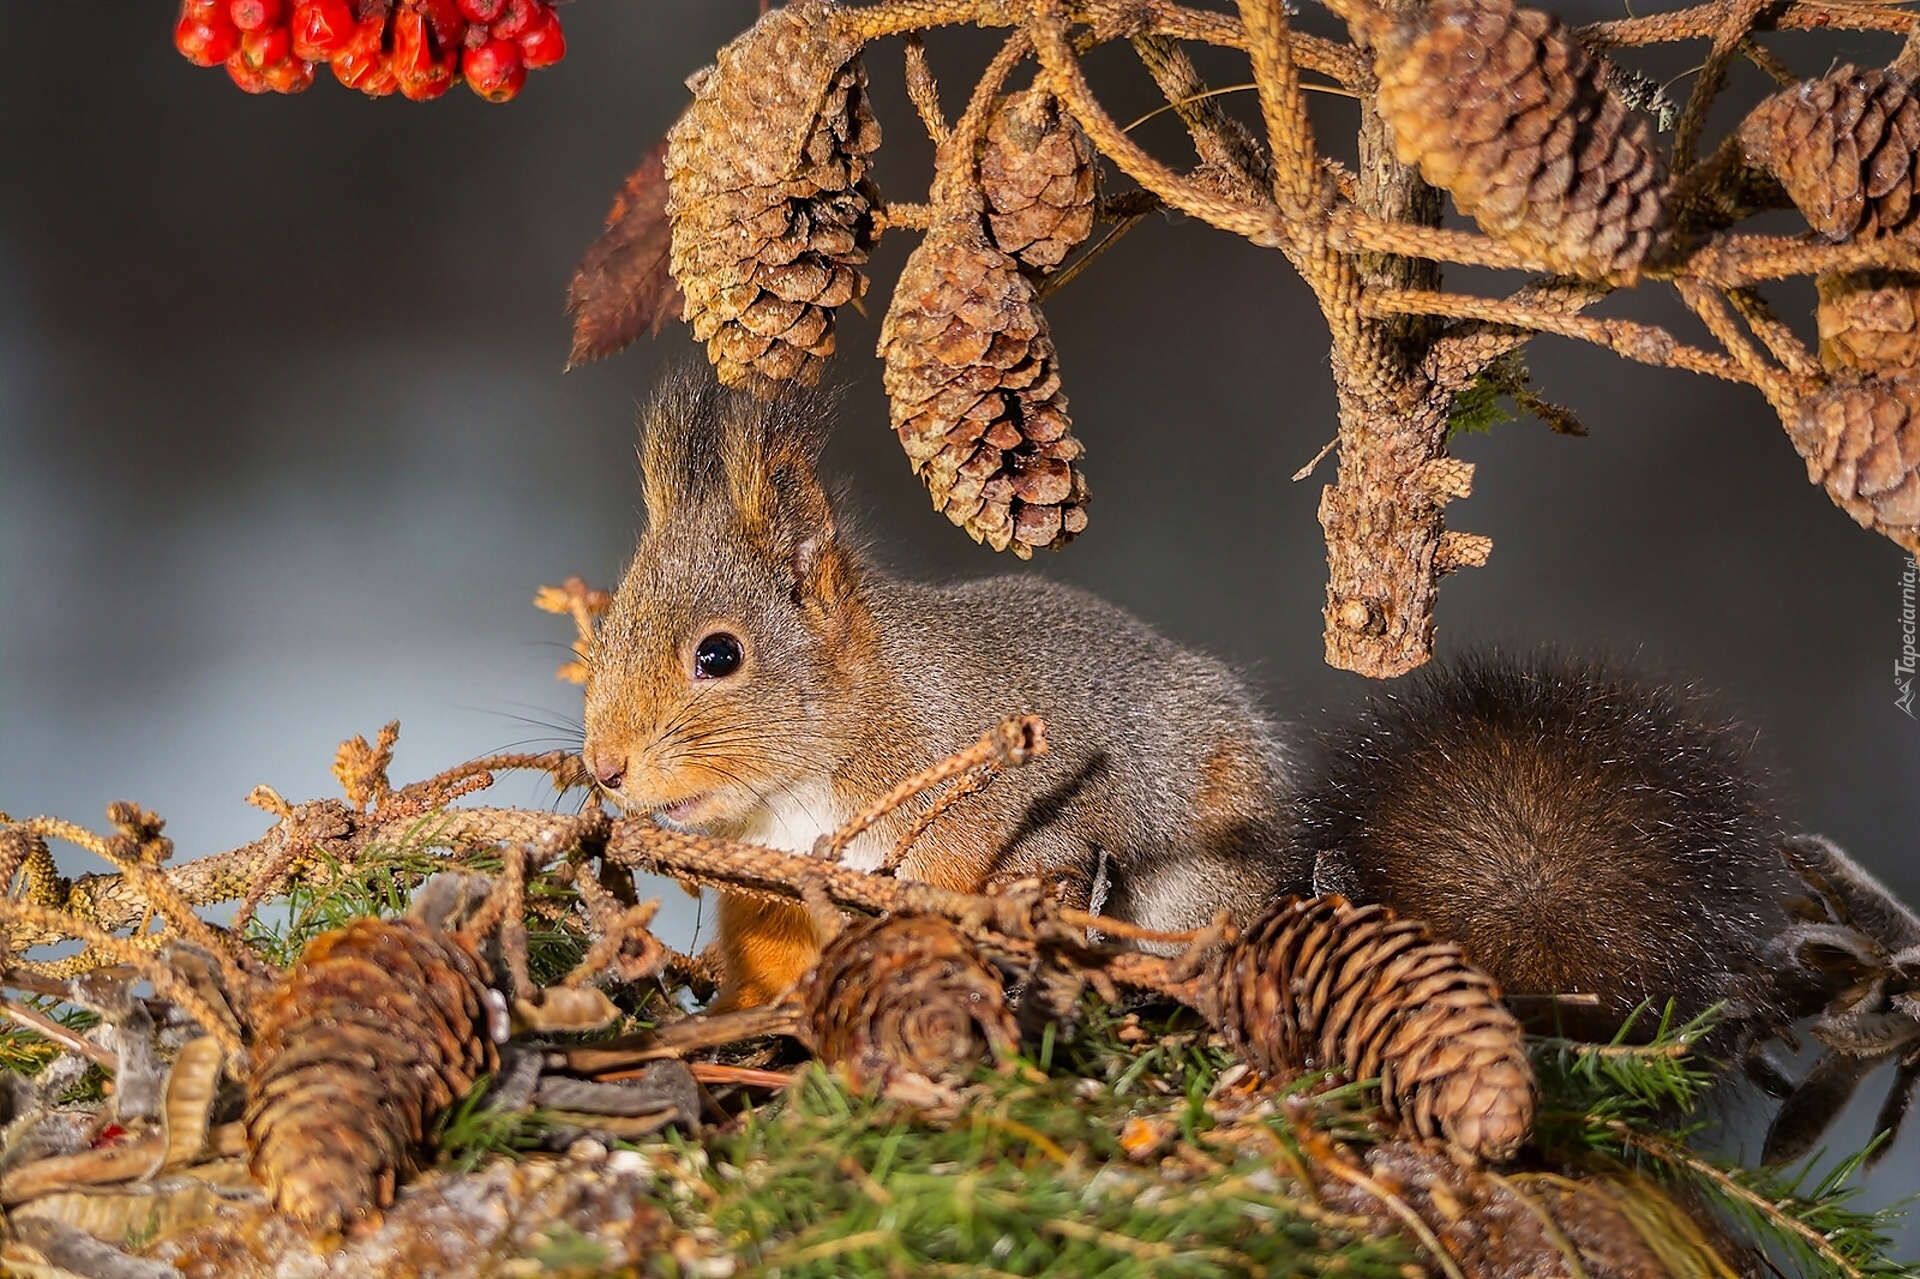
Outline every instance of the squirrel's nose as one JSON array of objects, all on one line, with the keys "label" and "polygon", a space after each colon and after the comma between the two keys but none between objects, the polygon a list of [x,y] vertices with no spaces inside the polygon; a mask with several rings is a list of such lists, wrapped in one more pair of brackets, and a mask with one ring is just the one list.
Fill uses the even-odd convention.
[{"label": "squirrel's nose", "polygon": [[624,753],[612,748],[591,748],[585,752],[585,761],[590,772],[601,786],[610,790],[617,790],[623,781],[626,768]]}]

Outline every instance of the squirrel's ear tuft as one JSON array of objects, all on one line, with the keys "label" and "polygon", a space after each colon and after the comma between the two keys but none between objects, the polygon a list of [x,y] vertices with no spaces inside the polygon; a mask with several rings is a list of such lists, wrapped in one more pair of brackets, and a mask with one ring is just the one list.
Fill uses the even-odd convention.
[{"label": "squirrel's ear tuft", "polygon": [[789,389],[770,401],[720,387],[704,366],[675,370],[664,379],[645,410],[641,453],[644,498],[650,527],[658,528],[681,514],[702,511],[701,519],[720,518],[764,553],[792,564],[796,597],[834,601],[851,586],[850,564],[836,538],[832,505],[815,469],[837,404],[832,393]]},{"label": "squirrel's ear tuft", "polygon": [[733,510],[745,534],[773,556],[786,560],[793,567],[795,598],[835,600],[849,581],[845,556],[837,541],[831,500],[816,470],[835,408],[834,396],[816,391],[790,391],[771,401],[757,401],[744,394],[733,397],[723,438],[723,458]]},{"label": "squirrel's ear tuft", "polygon": [[643,497],[650,526],[658,528],[676,512],[706,498],[725,495],[725,469],[722,463],[720,441],[729,398],[705,367],[688,364],[669,371],[643,410],[640,458],[643,477]]}]

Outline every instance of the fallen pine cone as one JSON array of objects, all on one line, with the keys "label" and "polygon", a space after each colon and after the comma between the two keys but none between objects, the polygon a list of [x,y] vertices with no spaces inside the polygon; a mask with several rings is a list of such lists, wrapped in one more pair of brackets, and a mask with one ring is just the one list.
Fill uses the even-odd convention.
[{"label": "fallen pine cone", "polygon": [[814,384],[834,346],[834,309],[864,293],[866,280],[858,271],[873,242],[872,208],[878,195],[867,176],[868,156],[879,147],[880,130],[869,109],[859,40],[838,19],[838,6],[821,0],[801,0],[767,12],[754,27],[719,52],[717,65],[695,78],[695,100],[668,133],[670,270],[684,295],[684,315],[724,383],[770,394],[782,383]]},{"label": "fallen pine cone", "polygon": [[1390,126],[1396,156],[1443,190],[1487,233],[1537,257],[1553,270],[1592,279],[1631,279],[1664,236],[1668,176],[1645,119],[1633,115],[1608,84],[1608,73],[1551,14],[1504,0],[1436,0],[1404,11],[1375,11],[1358,25],[1374,50],[1380,112]]},{"label": "fallen pine cone", "polygon": [[1920,213],[1915,156],[1920,149],[1920,112],[1910,80],[1892,69],[1859,70],[1849,65],[1763,100],[1740,126],[1737,137],[1749,163],[1773,173],[1814,230],[1835,241],[1897,233],[1908,229]]},{"label": "fallen pine cone", "polygon": [[1836,381],[1806,400],[1787,432],[1807,464],[1809,479],[1824,486],[1834,502],[1863,526],[1879,531],[1907,550],[1920,554],[1920,379],[1903,372],[1884,377],[1869,375]]},{"label": "fallen pine cone", "polygon": [[1200,1008],[1266,1075],[1287,1078],[1325,1069],[1346,1080],[1379,1079],[1382,1111],[1425,1140],[1439,1140],[1471,1160],[1501,1161],[1514,1155],[1531,1131],[1537,1091],[1519,1023],[1503,1005],[1495,981],[1468,961],[1461,947],[1434,938],[1426,925],[1376,905],[1356,907],[1337,894],[1316,898],[1290,897],[1277,904],[1214,961],[1205,978]]},{"label": "fallen pine cone", "polygon": [[1014,1018],[1005,1001],[1002,981],[950,922],[935,916],[889,916],[855,922],[825,947],[816,966],[802,982],[797,994],[804,1012],[800,1036],[815,1055],[840,1070],[854,1089],[949,1083],[975,1065],[1012,1052],[1019,1042]]},{"label": "fallen pine cone", "polygon": [[267,1002],[254,1043],[255,1068],[247,1083],[245,1118],[251,1169],[276,1207],[315,1231],[327,1231],[391,1205],[398,1180],[414,1172],[435,1116],[499,1066],[492,1026],[495,1014],[485,963],[465,940],[412,919],[381,920],[361,919],[313,940]]}]

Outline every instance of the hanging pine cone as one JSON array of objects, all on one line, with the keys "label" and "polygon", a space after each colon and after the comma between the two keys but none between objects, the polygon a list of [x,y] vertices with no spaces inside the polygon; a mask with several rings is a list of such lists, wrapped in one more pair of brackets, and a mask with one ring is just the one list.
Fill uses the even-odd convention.
[{"label": "hanging pine cone", "polygon": [[857,270],[873,244],[872,207],[878,195],[867,177],[868,161],[881,139],[869,108],[859,40],[839,19],[838,7],[826,0],[800,0],[768,12],[754,27],[719,52],[717,65],[695,78],[695,100],[670,130],[665,172],[669,183],[670,270],[685,296],[684,315],[724,383],[770,394],[784,381],[813,385],[832,350],[834,309],[864,292],[866,281]]},{"label": "hanging pine cone", "polygon": [[1469,963],[1459,946],[1434,939],[1426,925],[1379,906],[1355,907],[1338,894],[1313,899],[1290,897],[1279,903],[1216,960],[1208,979],[1214,1007],[1207,1013],[1267,1075],[1290,1077],[1326,1069],[1348,1080],[1380,1079],[1383,1112],[1425,1140],[1438,1140],[1472,1158],[1498,1161],[1511,1157],[1530,1133],[1536,1091],[1519,1024],[1505,1007],[1493,979]]},{"label": "hanging pine cone", "polygon": [[1835,241],[1903,232],[1920,216],[1915,155],[1920,149],[1920,106],[1915,103],[1912,83],[1901,73],[1885,68],[1860,71],[1849,65],[1765,99],[1741,125],[1737,137],[1749,162],[1774,174],[1815,231]]},{"label": "hanging pine cone", "polygon": [[1908,375],[1838,380],[1808,399],[1787,431],[1806,462],[1810,479],[1824,486],[1834,502],[1863,526],[1878,530],[1909,551],[1920,553],[1920,378]]},{"label": "hanging pine cone", "polygon": [[397,1181],[414,1170],[433,1117],[498,1066],[490,1025],[486,965],[465,941],[411,919],[359,919],[311,942],[269,1000],[253,1045],[256,1066],[247,1084],[245,1118],[251,1169],[277,1208],[320,1232],[391,1205]]},{"label": "hanging pine cone", "polygon": [[904,1082],[949,1081],[980,1062],[1014,1051],[1019,1036],[1005,1001],[1002,982],[951,923],[934,916],[891,916],[854,923],[826,946],[816,966],[802,982],[798,993],[804,1012],[803,1037],[816,1056],[842,1070],[856,1090]]},{"label": "hanging pine cone", "polygon": [[979,175],[986,200],[988,226],[993,242],[1030,272],[1045,274],[1052,271],[1091,233],[1097,182],[1094,148],[1077,121],[1063,110],[1057,98],[1045,89],[1034,88],[1002,97],[988,121],[985,139],[979,158]]},{"label": "hanging pine cone", "polygon": [[1920,276],[1896,272],[1833,272],[1817,277],[1817,316],[1821,358],[1830,370],[1850,369],[1868,373],[1912,369],[1920,360]]},{"label": "hanging pine cone", "polygon": [[964,211],[938,219],[904,266],[879,338],[893,425],[916,473],[926,482],[935,507],[977,540],[1027,559],[1035,547],[1058,547],[1085,528],[1087,485],[1076,463],[1085,451],[1071,433],[1050,335],[1030,284],[1014,259],[991,244],[976,213]]},{"label": "hanging pine cone", "polygon": [[1664,163],[1649,141],[1649,127],[1608,87],[1606,70],[1550,14],[1503,0],[1434,0],[1401,16],[1378,12],[1360,32],[1374,47],[1379,109],[1391,129],[1396,154],[1403,163],[1416,164],[1425,180],[1450,192],[1457,206],[1485,231],[1560,271],[1591,279],[1630,279],[1665,234],[1664,207],[1669,184]]}]

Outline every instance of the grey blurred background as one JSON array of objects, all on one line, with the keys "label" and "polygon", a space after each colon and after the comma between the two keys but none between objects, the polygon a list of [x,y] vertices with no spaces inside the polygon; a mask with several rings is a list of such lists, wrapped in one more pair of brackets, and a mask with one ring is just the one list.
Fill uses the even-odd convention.
[{"label": "grey blurred background", "polygon": [[[333,743],[402,720],[396,778],[411,779],[484,751],[567,740],[579,693],[552,678],[571,628],[530,608],[533,587],[575,573],[611,585],[638,527],[631,419],[662,365],[694,350],[681,330],[565,375],[564,286],[622,179],[685,101],[681,80],[755,16],[753,0],[587,0],[563,10],[570,54],[503,108],[458,89],[438,103],[369,102],[322,75],[304,96],[253,98],[173,52],[168,0],[0,0],[8,34],[0,85],[0,809],[99,823],[108,800],[132,797],[164,814],[184,858],[251,839],[267,820],[240,800],[259,781],[295,798],[330,793]],[[1920,725],[1894,707],[1902,554],[1856,527],[1816,490],[1758,394],[1545,338],[1530,353],[1542,390],[1579,411],[1592,436],[1564,438],[1529,420],[1458,445],[1479,466],[1475,496],[1450,508],[1453,525],[1494,538],[1491,564],[1448,579],[1439,610],[1442,653],[1485,642],[1601,647],[1716,688],[1754,727],[1802,824],[1835,837],[1911,900],[1920,900]],[[1153,217],[1047,305],[1095,496],[1089,533],[1034,570],[1090,587],[1251,671],[1280,715],[1306,725],[1356,702],[1364,682],[1321,665],[1322,552],[1314,505],[1332,464],[1303,484],[1287,480],[1335,432],[1323,321],[1280,257],[1183,219]],[[852,388],[829,462],[849,479],[862,526],[885,561],[919,574],[1013,570],[934,515],[891,441],[872,343],[908,237],[893,236],[877,255],[867,317],[845,315],[838,376]],[[870,61],[887,140],[878,177],[900,199],[924,198],[928,150],[899,89],[897,44]],[[992,39],[959,31],[929,41],[955,112]],[[1092,62],[1123,122],[1155,102],[1123,52],[1105,49]],[[1842,56],[1884,61],[1889,43],[1770,41],[1805,75]],[[1920,1186],[1920,1124],[1869,1183],[1876,1202]],[[507,802],[548,803],[539,782],[514,777],[495,792]],[[1613,300],[1608,313],[1676,318],[1653,297]],[[1351,104],[1324,98],[1323,137],[1351,130]],[[669,890],[676,941],[692,939],[694,904]],[[1140,135],[1182,161],[1179,138],[1163,117]],[[1643,64],[1662,76],[1684,72],[1699,46]],[[1862,1140],[1871,1104],[1861,1104],[1835,1148]],[[1215,84],[1244,80],[1244,63],[1210,60]],[[1804,319],[1812,291],[1783,288],[1777,298]],[[1458,273],[1453,286],[1493,291],[1501,281]],[[1751,100],[1763,84],[1744,69],[1735,84]]]}]

